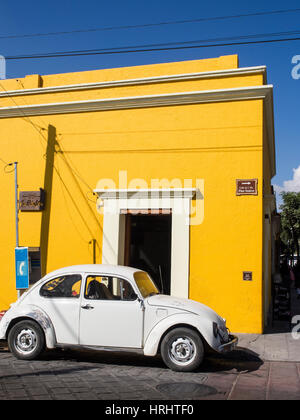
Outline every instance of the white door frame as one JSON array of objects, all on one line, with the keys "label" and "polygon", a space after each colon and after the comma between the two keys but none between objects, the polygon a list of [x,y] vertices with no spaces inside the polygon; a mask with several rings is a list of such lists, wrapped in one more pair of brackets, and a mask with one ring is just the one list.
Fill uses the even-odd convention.
[{"label": "white door frame", "polygon": [[135,210],[142,209],[155,210],[164,209],[171,210],[172,215],[171,250],[171,295],[185,298],[189,298],[189,266],[190,244],[190,222],[191,200],[196,194],[197,188],[181,188],[183,189],[135,190],[95,190],[101,201],[100,206],[102,206],[104,215],[103,224],[103,236],[102,259],[102,264],[124,264],[125,230],[125,214],[122,215],[122,210]]}]

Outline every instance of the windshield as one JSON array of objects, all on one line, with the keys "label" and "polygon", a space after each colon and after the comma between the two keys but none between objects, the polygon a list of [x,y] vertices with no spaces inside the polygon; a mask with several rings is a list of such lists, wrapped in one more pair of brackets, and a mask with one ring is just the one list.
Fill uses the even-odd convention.
[{"label": "windshield", "polygon": [[154,294],[158,294],[159,292],[149,275],[147,273],[142,271],[139,271],[134,273],[134,278],[139,289],[144,299],[145,298]]}]

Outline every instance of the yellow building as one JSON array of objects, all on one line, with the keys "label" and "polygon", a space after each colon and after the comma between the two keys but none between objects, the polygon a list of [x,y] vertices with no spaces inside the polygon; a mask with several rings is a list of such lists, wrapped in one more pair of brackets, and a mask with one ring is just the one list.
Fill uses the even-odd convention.
[{"label": "yellow building", "polygon": [[[2,198],[0,202],[1,225],[0,248],[0,310],[7,309],[16,298],[14,258],[15,238],[14,168],[4,163],[18,162],[19,212],[20,246],[29,247],[31,262],[31,281],[48,272],[64,266],[91,262],[132,265],[147,269],[164,292],[197,300],[211,307],[224,317],[233,332],[261,333],[266,323],[270,304],[270,281],[272,270],[272,215],[276,208],[270,180],[275,174],[275,160],[272,87],[266,83],[266,67],[239,68],[237,55],[210,59],[46,76],[33,75],[20,79],[0,81],[0,119],[1,135],[0,156],[3,167],[0,176]],[[34,202],[31,211],[26,210],[26,191],[40,191],[41,187],[46,193],[45,209],[38,212]]]}]

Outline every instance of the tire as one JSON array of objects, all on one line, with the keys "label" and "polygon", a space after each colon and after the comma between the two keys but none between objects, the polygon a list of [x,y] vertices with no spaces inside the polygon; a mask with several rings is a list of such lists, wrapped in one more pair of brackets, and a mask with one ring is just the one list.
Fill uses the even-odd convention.
[{"label": "tire", "polygon": [[10,350],[16,358],[23,360],[31,360],[35,359],[44,351],[45,347],[45,339],[43,331],[39,325],[35,321],[25,320],[20,322],[13,326],[9,333],[8,338],[8,345]]},{"label": "tire", "polygon": [[201,338],[194,330],[182,327],[170,331],[163,339],[161,345],[161,355],[164,362],[169,368],[175,371],[186,372],[191,372],[198,368],[203,361],[204,357],[204,346]]}]

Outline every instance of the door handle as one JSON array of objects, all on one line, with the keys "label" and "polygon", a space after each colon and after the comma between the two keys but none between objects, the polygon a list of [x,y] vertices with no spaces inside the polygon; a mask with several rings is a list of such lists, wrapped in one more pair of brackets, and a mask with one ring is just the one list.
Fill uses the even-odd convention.
[{"label": "door handle", "polygon": [[85,305],[80,307],[83,309],[88,309],[86,310],[94,309],[94,307],[88,304]]}]

